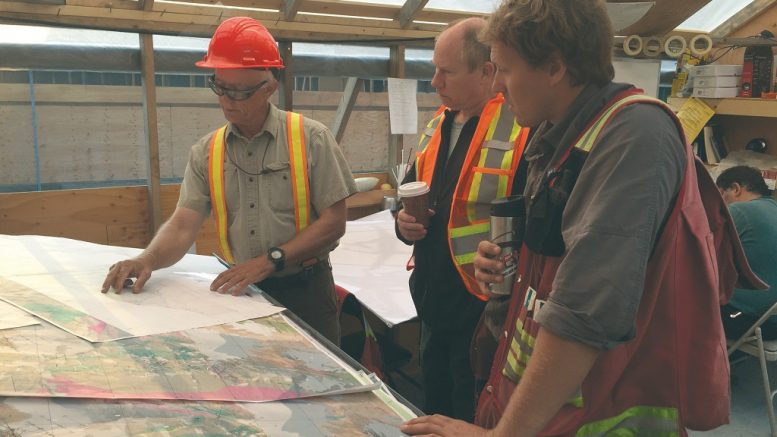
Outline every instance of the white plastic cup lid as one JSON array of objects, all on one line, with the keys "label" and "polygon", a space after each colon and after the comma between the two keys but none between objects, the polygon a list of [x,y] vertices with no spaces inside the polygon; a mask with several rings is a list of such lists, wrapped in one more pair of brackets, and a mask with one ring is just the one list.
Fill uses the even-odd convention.
[{"label": "white plastic cup lid", "polygon": [[423,181],[418,181],[414,182],[411,182],[401,185],[398,190],[398,197],[412,197],[421,195],[429,192],[429,187],[427,183]]}]

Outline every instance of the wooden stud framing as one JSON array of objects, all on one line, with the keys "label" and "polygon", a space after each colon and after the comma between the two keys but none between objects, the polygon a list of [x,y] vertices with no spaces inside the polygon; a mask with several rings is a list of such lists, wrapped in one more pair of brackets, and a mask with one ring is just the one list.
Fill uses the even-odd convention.
[{"label": "wooden stud framing", "polygon": [[143,96],[144,123],[148,153],[147,160],[149,215],[149,224],[151,235],[155,234],[162,222],[162,211],[160,193],[160,175],[158,129],[156,97],[154,56],[153,43],[153,35],[140,33],[141,69]]},{"label": "wooden stud framing", "polygon": [[295,83],[294,85],[293,65],[292,42],[279,42],[279,48],[285,67],[284,69],[280,70],[280,84],[279,105],[281,109],[288,111],[293,111],[293,94]]},{"label": "wooden stud framing", "polygon": [[354,77],[349,77],[346,84],[345,88],[336,113],[334,122],[332,127],[332,131],[338,143],[341,141],[348,123],[352,111],[359,93],[363,87],[364,82],[362,79]]}]

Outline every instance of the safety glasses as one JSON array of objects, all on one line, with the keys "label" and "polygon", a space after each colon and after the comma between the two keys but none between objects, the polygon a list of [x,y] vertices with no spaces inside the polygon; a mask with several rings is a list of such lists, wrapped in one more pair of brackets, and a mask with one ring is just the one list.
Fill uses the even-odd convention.
[{"label": "safety glasses", "polygon": [[249,99],[252,95],[268,83],[268,80],[264,80],[254,87],[248,89],[238,90],[222,87],[215,82],[215,74],[208,77],[208,86],[217,96],[225,96],[234,101],[240,101]]}]

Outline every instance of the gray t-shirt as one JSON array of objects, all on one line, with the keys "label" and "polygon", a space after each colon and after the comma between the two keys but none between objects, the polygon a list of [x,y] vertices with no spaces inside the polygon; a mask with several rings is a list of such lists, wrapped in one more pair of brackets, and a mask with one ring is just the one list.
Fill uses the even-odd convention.
[{"label": "gray t-shirt", "polygon": [[[271,105],[262,131],[251,139],[245,138],[230,124],[227,129],[224,173],[228,220],[228,237],[234,255],[238,263],[265,254],[269,248],[283,244],[293,238],[296,233],[287,137],[286,113]],[[317,121],[304,117],[303,128],[306,147],[311,207],[311,223],[317,219],[319,212],[356,192],[355,183],[346,161],[331,132]],[[213,131],[200,140],[192,147],[182,183],[178,206],[189,208],[207,216],[211,210],[208,170],[209,147]],[[300,270],[300,266],[290,266],[282,273],[292,274]],[[332,247],[317,256],[323,260]]]},{"label": "gray t-shirt", "polygon": [[[602,131],[587,159],[563,213],[561,230],[567,251],[555,277],[547,304],[537,314],[536,319],[543,327],[560,336],[598,348],[608,349],[633,338],[636,332],[635,317],[644,287],[647,263],[662,225],[670,213],[683,178],[686,158],[684,143],[673,120],[663,109],[651,104],[635,104],[622,109]],[[529,166],[526,196],[534,194],[544,173],[559,157],[563,145],[572,144],[600,109],[619,92],[629,87],[622,84],[610,84],[602,88],[591,86],[585,88],[558,125],[541,125],[525,152]]]}]

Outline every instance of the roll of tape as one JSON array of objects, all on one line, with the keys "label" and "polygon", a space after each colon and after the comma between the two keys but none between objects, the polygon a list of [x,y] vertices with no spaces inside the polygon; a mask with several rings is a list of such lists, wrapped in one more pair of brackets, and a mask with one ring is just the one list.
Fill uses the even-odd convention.
[{"label": "roll of tape", "polygon": [[642,52],[645,56],[650,57],[656,57],[662,52],[663,46],[661,39],[657,37],[648,37],[644,42]]},{"label": "roll of tape", "polygon": [[635,56],[639,55],[642,51],[643,45],[643,41],[641,37],[637,35],[631,35],[626,38],[623,43],[623,50],[626,55],[631,56]]},{"label": "roll of tape", "polygon": [[697,56],[703,56],[707,54],[712,50],[713,44],[712,39],[706,34],[699,34],[690,39],[689,46],[691,53]]},{"label": "roll of tape", "polygon": [[678,35],[672,35],[664,41],[663,49],[666,55],[673,58],[677,58],[682,55],[683,51],[687,48],[687,43],[686,39],[682,36]]}]

